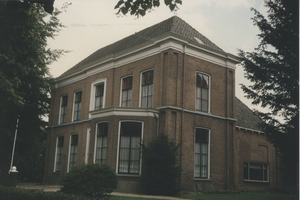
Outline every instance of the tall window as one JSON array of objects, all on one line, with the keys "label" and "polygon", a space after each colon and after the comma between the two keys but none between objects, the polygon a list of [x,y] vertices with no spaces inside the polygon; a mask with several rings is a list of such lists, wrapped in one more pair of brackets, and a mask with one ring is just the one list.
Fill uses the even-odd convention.
[{"label": "tall window", "polygon": [[76,165],[77,150],[78,144],[78,135],[76,134],[72,135],[71,136],[70,152],[69,164],[69,168],[70,168]]},{"label": "tall window", "polygon": [[103,104],[104,88],[104,83],[100,84],[96,86],[95,97],[95,110],[98,109],[103,108]]},{"label": "tall window", "polygon": [[142,81],[141,86],[142,84],[141,101],[141,107],[152,107],[153,95],[153,70],[152,70],[150,71],[149,71],[142,73]]},{"label": "tall window", "polygon": [[66,122],[66,113],[67,107],[68,97],[69,96],[65,95],[61,97],[61,101],[60,112],[60,124],[62,124]]},{"label": "tall window", "polygon": [[95,162],[100,164],[105,163],[106,159],[106,152],[107,144],[108,126],[108,122],[104,122],[102,123],[98,123],[97,126],[97,132],[96,149],[96,155]]},{"label": "tall window", "polygon": [[208,75],[200,73],[197,73],[196,82],[196,110],[206,112],[210,111],[209,110],[209,85],[210,81],[209,79],[210,77]]},{"label": "tall window", "polygon": [[244,162],[244,180],[258,181],[262,181],[267,182],[269,181],[269,165],[267,164],[258,163]]},{"label": "tall window", "polygon": [[132,93],[132,76],[124,78],[122,80],[122,99],[121,106],[124,107],[131,107]]},{"label": "tall window", "polygon": [[82,95],[82,91],[79,91],[75,93],[74,109],[74,112],[73,121],[79,121],[80,119],[81,103]]},{"label": "tall window", "polygon": [[53,171],[57,172],[61,172],[62,162],[63,149],[64,141],[64,136],[61,136],[57,137],[56,153],[55,166],[55,170]]},{"label": "tall window", "polygon": [[209,130],[206,129],[196,128],[195,141],[195,165],[194,172],[195,178],[209,178],[209,140],[210,142],[209,135]]},{"label": "tall window", "polygon": [[118,173],[121,174],[133,174],[138,175],[140,172],[140,165],[141,143],[142,127],[142,123],[140,122],[121,122],[120,133],[119,150],[119,154]]}]

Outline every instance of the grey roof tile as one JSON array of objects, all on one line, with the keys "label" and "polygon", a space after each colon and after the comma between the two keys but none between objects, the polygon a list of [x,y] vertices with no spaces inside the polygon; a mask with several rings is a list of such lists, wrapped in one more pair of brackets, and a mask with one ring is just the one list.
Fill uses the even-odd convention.
[{"label": "grey roof tile", "polygon": [[105,47],[101,48],[83,60],[70,69],[63,73],[59,78],[65,77],[82,70],[95,61],[121,52],[131,48],[136,47],[140,45],[145,44],[148,42],[153,42],[155,39],[164,34],[171,33],[185,38],[191,41],[194,41],[194,44],[201,46],[194,37],[198,38],[208,47],[223,52],[223,50],[213,43],[208,39],[180,18],[176,16],[170,18],[152,26],[142,30]]},{"label": "grey roof tile", "polygon": [[237,121],[236,126],[239,126],[245,128],[259,131],[263,131],[261,126],[264,122],[251,110],[241,101],[236,97],[236,117]]}]

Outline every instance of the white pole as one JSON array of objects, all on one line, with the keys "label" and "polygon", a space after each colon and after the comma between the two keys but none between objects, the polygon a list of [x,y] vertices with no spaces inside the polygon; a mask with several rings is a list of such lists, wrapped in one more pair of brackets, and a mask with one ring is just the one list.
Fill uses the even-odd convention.
[{"label": "white pole", "polygon": [[12,169],[13,162],[14,156],[15,147],[17,134],[18,127],[19,119],[20,116],[18,116],[16,125],[15,134],[13,146],[12,153],[11,163],[9,173],[9,175]]}]

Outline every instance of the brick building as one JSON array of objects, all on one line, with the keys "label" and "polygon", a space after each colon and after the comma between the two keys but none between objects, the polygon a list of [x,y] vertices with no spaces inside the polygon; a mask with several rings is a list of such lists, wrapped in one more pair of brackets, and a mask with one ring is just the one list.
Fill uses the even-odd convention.
[{"label": "brick building", "polygon": [[259,126],[260,120],[240,101],[235,96],[235,65],[239,62],[236,56],[225,52],[181,19],[175,16],[105,47],[100,49],[52,81],[51,104],[47,141],[46,163],[43,184],[57,184],[73,165],[87,163],[107,163],[115,169],[119,180],[118,191],[141,193],[139,178],[142,172],[142,151],[140,147],[141,140],[145,144],[156,138],[157,134],[165,133],[178,143],[183,143],[180,150],[179,163],[183,169],[180,185],[187,190],[214,190],[224,188],[274,188],[278,186],[277,158],[273,146],[267,142]]}]

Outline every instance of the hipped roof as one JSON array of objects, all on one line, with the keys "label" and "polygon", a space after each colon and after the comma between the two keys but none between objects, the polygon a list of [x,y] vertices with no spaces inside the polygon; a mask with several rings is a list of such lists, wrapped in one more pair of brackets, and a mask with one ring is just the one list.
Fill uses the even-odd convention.
[{"label": "hipped roof", "polygon": [[89,56],[61,75],[59,78],[65,77],[77,72],[83,69],[88,66],[88,64],[92,62],[126,50],[140,45],[155,41],[155,39],[165,34],[169,34],[171,33],[180,37],[188,41],[193,41],[193,45],[203,46],[195,38],[195,37],[201,40],[202,43],[208,47],[218,51],[224,52],[223,50],[213,43],[207,38],[196,30],[191,26],[180,18],[176,16],[170,18],[152,26],[142,30],[138,32],[107,46],[101,48]]}]

